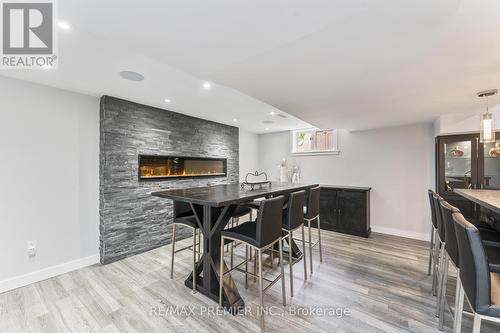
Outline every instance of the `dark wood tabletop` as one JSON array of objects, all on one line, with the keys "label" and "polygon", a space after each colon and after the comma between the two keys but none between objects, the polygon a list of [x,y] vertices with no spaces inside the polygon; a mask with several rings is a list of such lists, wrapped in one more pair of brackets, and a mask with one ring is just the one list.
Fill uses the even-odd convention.
[{"label": "dark wood tabletop", "polygon": [[200,187],[180,189],[176,189],[154,192],[151,195],[158,197],[187,202],[194,204],[205,205],[215,207],[221,207],[234,204],[244,203],[260,197],[276,195],[292,192],[304,189],[309,189],[320,185],[317,184],[295,184],[274,182],[269,185],[263,185],[262,188],[258,187],[252,190],[246,186],[243,190],[240,184],[228,184]]}]

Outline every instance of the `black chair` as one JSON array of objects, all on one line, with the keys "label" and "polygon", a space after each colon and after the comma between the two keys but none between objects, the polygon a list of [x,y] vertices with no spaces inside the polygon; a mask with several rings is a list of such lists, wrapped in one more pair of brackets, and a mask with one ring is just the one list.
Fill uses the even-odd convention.
[{"label": "black chair", "polygon": [[[199,261],[201,250],[201,237],[200,226],[192,210],[191,206],[187,203],[174,201],[173,206],[173,211],[174,219],[172,225],[172,238],[171,261],[171,267],[170,278],[173,279],[174,261],[175,253],[188,249],[192,249],[193,253],[193,272],[195,272],[197,255]],[[193,232],[193,244],[189,246],[176,250],[175,249],[175,242],[176,226],[179,225],[191,228]],[[193,293],[197,292],[196,291],[196,283],[193,283]],[[198,243],[196,239],[198,235]]]},{"label": "black chair", "polygon": [[442,216],[441,207],[441,202],[445,200],[436,193],[433,193],[432,197],[433,199],[433,207],[434,209],[437,227],[437,231],[436,236],[434,240],[435,245],[434,258],[433,283],[433,287],[436,288],[437,301],[436,302],[436,316],[439,317],[440,304],[441,286],[440,281],[442,281],[444,270],[444,266],[446,251],[446,238],[445,229]]},{"label": "black chair", "polygon": [[[481,325],[483,319],[500,323],[500,270],[490,265],[479,231],[474,225],[470,223],[459,213],[453,213],[453,219],[455,223],[455,229],[459,252],[460,280],[460,290],[458,296],[458,306],[456,310],[456,316],[461,317],[463,308],[464,292],[474,313],[473,333],[479,333]],[[460,332],[461,326],[456,326],[456,332]]]},{"label": "black chair", "polygon": [[[307,273],[306,254],[304,223],[303,211],[306,200],[307,192],[303,190],[291,194],[283,214],[283,223],[282,228],[284,232],[283,239],[288,240],[289,250],[290,280],[290,287],[291,297],[293,297],[293,265],[302,259],[304,263],[304,280],[307,280]],[[293,238],[293,232],[299,228],[301,228],[302,234],[303,254],[294,260],[292,254],[291,246]]]},{"label": "black chair", "polygon": [[[282,289],[283,305],[286,305],[285,285],[283,261],[282,240],[282,216],[284,200],[284,195],[273,198],[261,201],[256,221],[244,223],[233,228],[226,229],[221,232],[221,249],[219,283],[220,284],[219,295],[219,305],[222,306],[223,279],[225,275],[235,269],[239,270],[239,265],[230,269],[224,270],[225,266],[223,261],[224,255],[223,247],[226,240],[233,241],[239,241],[245,244],[247,248],[245,262],[245,281],[248,282],[247,274],[256,275],[248,272],[246,264],[248,260],[248,247],[252,248],[257,250],[259,287],[260,295],[260,316],[261,331],[264,332],[263,293],[272,286],[280,279],[282,279]],[[270,284],[263,289],[262,256],[263,251],[270,248],[277,243],[279,244],[279,252],[281,271],[277,278],[271,281],[266,279]]]},{"label": "black chair", "polygon": [[[436,237],[437,229],[437,224],[434,207],[434,201],[433,197],[434,191],[433,191],[429,189],[428,192],[429,201],[430,205],[431,217],[431,234],[430,245],[429,254],[428,271],[428,275],[431,275],[431,271],[433,272],[432,268],[432,264],[434,260],[434,241]],[[433,292],[435,289],[433,284],[433,286]],[[434,282],[434,277],[433,280]]]},{"label": "black chair", "polygon": [[[249,221],[252,221],[252,210],[251,208],[244,205],[238,205],[236,209],[231,215],[231,223],[227,226],[230,227],[234,227],[240,224],[240,218],[245,217],[243,216],[249,215]],[[238,245],[238,243],[236,242],[230,242],[230,264],[231,268],[233,266],[234,256],[234,247]],[[229,244],[226,246],[229,247]]]},{"label": "black chair", "polygon": [[[441,202],[444,199],[438,194],[434,192],[432,194],[432,206],[434,213],[434,217],[436,221],[436,232],[434,238],[433,270],[432,271],[432,295],[439,295],[438,289],[442,271],[442,263],[444,262],[439,259],[444,258],[444,254],[446,247],[445,231],[443,223],[443,216],[441,212]],[[439,315],[438,302],[436,304],[436,317]],[[439,301],[439,296],[438,297],[438,301]]]},{"label": "black chair", "polygon": [[[454,224],[452,214],[461,212],[457,208],[452,206],[443,199],[440,203],[441,207],[442,219],[445,230],[445,248],[443,264],[443,272],[439,288],[440,292],[438,296],[439,316],[439,329],[442,330],[444,322],[444,312],[447,301],[446,295],[448,276],[449,264],[451,263],[455,268],[457,272],[457,284],[456,295],[458,295],[460,282],[459,277],[459,253]],[[454,319],[454,328],[456,325],[457,316],[455,310]],[[458,299],[457,297],[455,300],[455,305],[454,309],[457,309]]]},{"label": "black chair", "polygon": [[[309,190],[309,193],[307,201],[307,205],[304,209],[304,220],[307,221],[309,234],[308,235],[308,240],[310,259],[310,265],[311,275],[313,272],[312,249],[317,245],[319,246],[320,262],[322,262],[321,232],[319,210],[320,192],[320,188],[319,186]],[[311,237],[311,221],[317,220],[318,241],[313,244]]]}]

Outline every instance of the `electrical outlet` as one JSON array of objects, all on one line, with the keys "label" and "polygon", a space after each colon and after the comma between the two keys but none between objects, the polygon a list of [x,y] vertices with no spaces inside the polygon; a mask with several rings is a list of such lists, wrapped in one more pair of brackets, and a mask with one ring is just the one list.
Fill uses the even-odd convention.
[{"label": "electrical outlet", "polygon": [[28,241],[27,244],[27,250],[28,256],[30,259],[34,259],[36,256],[37,244],[36,240],[32,240],[34,241]]}]

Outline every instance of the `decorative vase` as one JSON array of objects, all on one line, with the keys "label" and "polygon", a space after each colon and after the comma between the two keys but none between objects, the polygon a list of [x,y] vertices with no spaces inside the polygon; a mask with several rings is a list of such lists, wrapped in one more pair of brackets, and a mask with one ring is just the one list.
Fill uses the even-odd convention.
[{"label": "decorative vase", "polygon": [[492,157],[500,157],[500,142],[497,142],[494,147],[489,150],[489,156]]},{"label": "decorative vase", "polygon": [[465,153],[461,150],[460,150],[459,146],[457,146],[452,150],[451,150],[449,154],[451,158],[452,157],[462,157],[464,154]]}]

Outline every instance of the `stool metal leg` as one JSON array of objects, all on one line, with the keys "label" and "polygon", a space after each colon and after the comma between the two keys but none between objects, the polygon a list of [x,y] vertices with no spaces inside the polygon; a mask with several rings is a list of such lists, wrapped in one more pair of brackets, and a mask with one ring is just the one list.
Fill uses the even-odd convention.
[{"label": "stool metal leg", "polygon": [[279,255],[281,271],[282,286],[282,290],[283,306],[286,306],[286,290],[285,283],[283,255],[283,250],[282,239],[281,239],[278,241],[279,245]]},{"label": "stool metal leg", "polygon": [[311,229],[311,222],[312,221],[308,220],[308,224],[309,238],[309,250],[310,260],[310,264],[311,276],[313,273],[313,267],[312,250],[312,246]]},{"label": "stool metal leg", "polygon": [[274,267],[273,263],[274,259],[274,249],[275,248],[271,247],[271,251],[270,258],[271,261],[270,266],[272,268]]},{"label": "stool metal leg", "polygon": [[456,321],[455,329],[454,332],[456,333],[460,333],[461,331],[463,313],[464,297],[465,296],[464,292],[465,292],[461,284],[461,280],[459,279],[458,278],[457,282],[459,285],[459,294],[457,295],[458,299],[458,304],[456,309],[455,310],[455,315],[457,316]]},{"label": "stool metal leg", "polygon": [[302,248],[303,253],[302,258],[304,266],[304,280],[307,281],[307,275],[306,252],[305,232],[305,228],[303,223],[301,227],[302,234],[302,238],[303,250]]},{"label": "stool metal leg", "polygon": [[[455,333],[457,332],[457,327],[462,325],[461,324],[462,312],[460,308],[460,294],[462,291],[461,286],[460,273],[460,269],[457,269],[457,279],[456,286],[455,299],[453,328],[452,332]],[[462,307],[463,305],[463,298],[462,300]]]},{"label": "stool metal leg", "polygon": [[472,333],[480,333],[481,323],[482,320],[481,317],[477,314],[475,312],[474,317],[473,324],[473,328]]},{"label": "stool metal leg", "polygon": [[319,214],[317,217],[318,239],[318,243],[320,256],[320,262],[323,262],[322,257],[322,251],[321,236],[320,219]]},{"label": "stool metal leg", "polygon": [[434,260],[433,264],[432,283],[432,294],[435,295],[437,294],[437,278],[438,280],[437,274],[437,270],[439,262],[439,247],[440,241],[439,237],[436,232],[435,236],[434,245],[434,252],[433,256]]},{"label": "stool metal leg", "polygon": [[290,280],[291,296],[292,297],[294,296],[293,283],[293,263],[292,248],[291,243],[292,245],[292,231],[289,231],[288,234],[289,255],[290,276]]},{"label": "stool metal leg", "polygon": [[261,249],[258,249],[258,266],[259,274],[258,272],[259,280],[259,289],[260,309],[260,322],[261,332],[264,332],[264,317],[263,296],[263,286],[262,265],[262,253]]},{"label": "stool metal leg", "polygon": [[254,282],[257,282],[257,279],[255,275],[257,274],[257,265],[258,255],[258,251],[259,250],[255,249],[254,254],[254,268],[253,272],[254,274]]},{"label": "stool metal leg", "polygon": [[196,233],[196,229],[193,229],[193,274],[193,281],[192,285],[193,293],[196,293],[196,260],[197,254],[196,247],[197,249],[196,242],[197,237]]},{"label": "stool metal leg", "polygon": [[198,261],[200,260],[201,256],[201,230],[198,230]]},{"label": "stool metal leg", "polygon": [[245,289],[248,289],[248,256],[248,252],[249,246],[247,245],[245,245]]},{"label": "stool metal leg", "polygon": [[428,271],[428,275],[431,275],[431,271],[433,259],[433,252],[435,232],[434,227],[431,223],[431,236],[429,254]]},{"label": "stool metal leg", "polygon": [[449,262],[449,257],[446,252],[445,255],[444,265],[441,287],[440,299],[439,320],[439,327],[438,325],[439,330],[443,330],[444,322],[444,313],[446,301],[446,293],[448,276]]},{"label": "stool metal leg", "polygon": [[438,283],[437,297],[436,312],[436,317],[439,317],[440,309],[440,301],[443,289],[443,283],[445,260],[446,251],[445,248],[445,244],[441,242],[440,245],[441,249],[440,250],[440,255],[439,266],[438,273],[439,271],[438,278],[439,278]]},{"label": "stool metal leg", "polygon": [[172,243],[171,260],[171,267],[170,278],[173,279],[174,264],[175,248],[175,225],[173,222],[172,227]]}]

